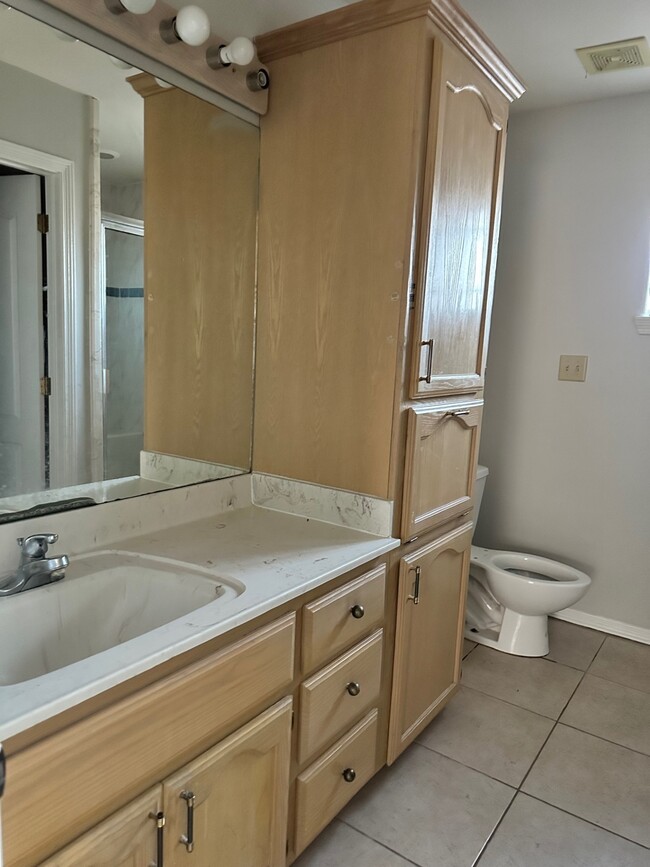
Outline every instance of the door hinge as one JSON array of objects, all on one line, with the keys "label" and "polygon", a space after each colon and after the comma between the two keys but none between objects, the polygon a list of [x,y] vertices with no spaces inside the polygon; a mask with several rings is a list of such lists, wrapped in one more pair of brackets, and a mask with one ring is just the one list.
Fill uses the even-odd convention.
[{"label": "door hinge", "polygon": [[49,215],[41,213],[37,215],[37,230],[42,234],[47,234],[49,231]]},{"label": "door hinge", "polygon": [[51,396],[51,378],[48,376],[43,376],[40,380],[40,392],[42,396]]},{"label": "door hinge", "polygon": [[416,293],[415,295],[416,283],[411,283],[409,287],[409,294],[408,298],[409,302],[409,309],[414,311],[415,307]]}]

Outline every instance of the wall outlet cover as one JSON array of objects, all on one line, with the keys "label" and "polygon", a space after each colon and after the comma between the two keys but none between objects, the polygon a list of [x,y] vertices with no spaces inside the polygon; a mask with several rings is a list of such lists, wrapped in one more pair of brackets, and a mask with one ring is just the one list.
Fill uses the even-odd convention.
[{"label": "wall outlet cover", "polygon": [[586,378],[588,356],[584,355],[561,355],[560,359],[558,377],[559,381],[567,381],[584,382]]}]

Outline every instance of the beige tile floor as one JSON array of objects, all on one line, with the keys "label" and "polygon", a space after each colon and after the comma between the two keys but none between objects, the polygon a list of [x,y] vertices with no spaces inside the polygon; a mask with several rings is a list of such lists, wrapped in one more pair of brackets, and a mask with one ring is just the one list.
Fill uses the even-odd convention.
[{"label": "beige tile floor", "polygon": [[555,620],[550,620],[550,654],[544,659],[521,659],[466,642],[463,679],[460,692],[392,767],[383,769],[295,863],[295,867],[556,867],[650,867],[650,647]]}]

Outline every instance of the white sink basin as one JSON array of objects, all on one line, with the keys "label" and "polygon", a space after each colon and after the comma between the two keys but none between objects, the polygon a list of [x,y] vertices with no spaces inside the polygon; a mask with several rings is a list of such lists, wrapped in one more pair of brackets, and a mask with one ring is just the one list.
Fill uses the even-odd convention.
[{"label": "white sink basin", "polygon": [[131,640],[216,601],[223,605],[239,596],[245,589],[241,582],[216,576],[208,571],[162,558],[111,551],[72,558],[63,581],[0,599],[0,687],[16,684],[47,674]]}]

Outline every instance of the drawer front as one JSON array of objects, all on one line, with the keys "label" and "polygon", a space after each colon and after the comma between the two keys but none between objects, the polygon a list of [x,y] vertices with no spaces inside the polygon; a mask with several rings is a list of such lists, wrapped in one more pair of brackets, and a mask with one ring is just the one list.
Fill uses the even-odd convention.
[{"label": "drawer front", "polygon": [[300,716],[299,761],[304,762],[322,750],[326,744],[347,728],[367,710],[377,703],[380,691],[383,636],[381,629],[347,653],[303,683],[300,688]]},{"label": "drawer front", "polygon": [[31,867],[59,849],[208,747],[250,712],[251,716],[293,682],[294,662],[295,614],[288,615],[234,644],[24,750],[8,760],[7,792],[3,804],[3,825],[6,863],[12,867]]},{"label": "drawer front", "polygon": [[454,401],[449,399],[424,406],[409,409],[401,535],[404,540],[416,537],[472,509],[483,402],[479,400]]},{"label": "drawer front", "polygon": [[377,769],[378,710],[373,709],[367,716],[327,752],[297,778],[296,797],[295,851],[298,855],[336,815],[343,807],[365,784]]},{"label": "drawer front", "polygon": [[303,614],[302,662],[304,671],[309,672],[355,643],[383,622],[385,596],[386,568],[384,564],[304,607]]}]

